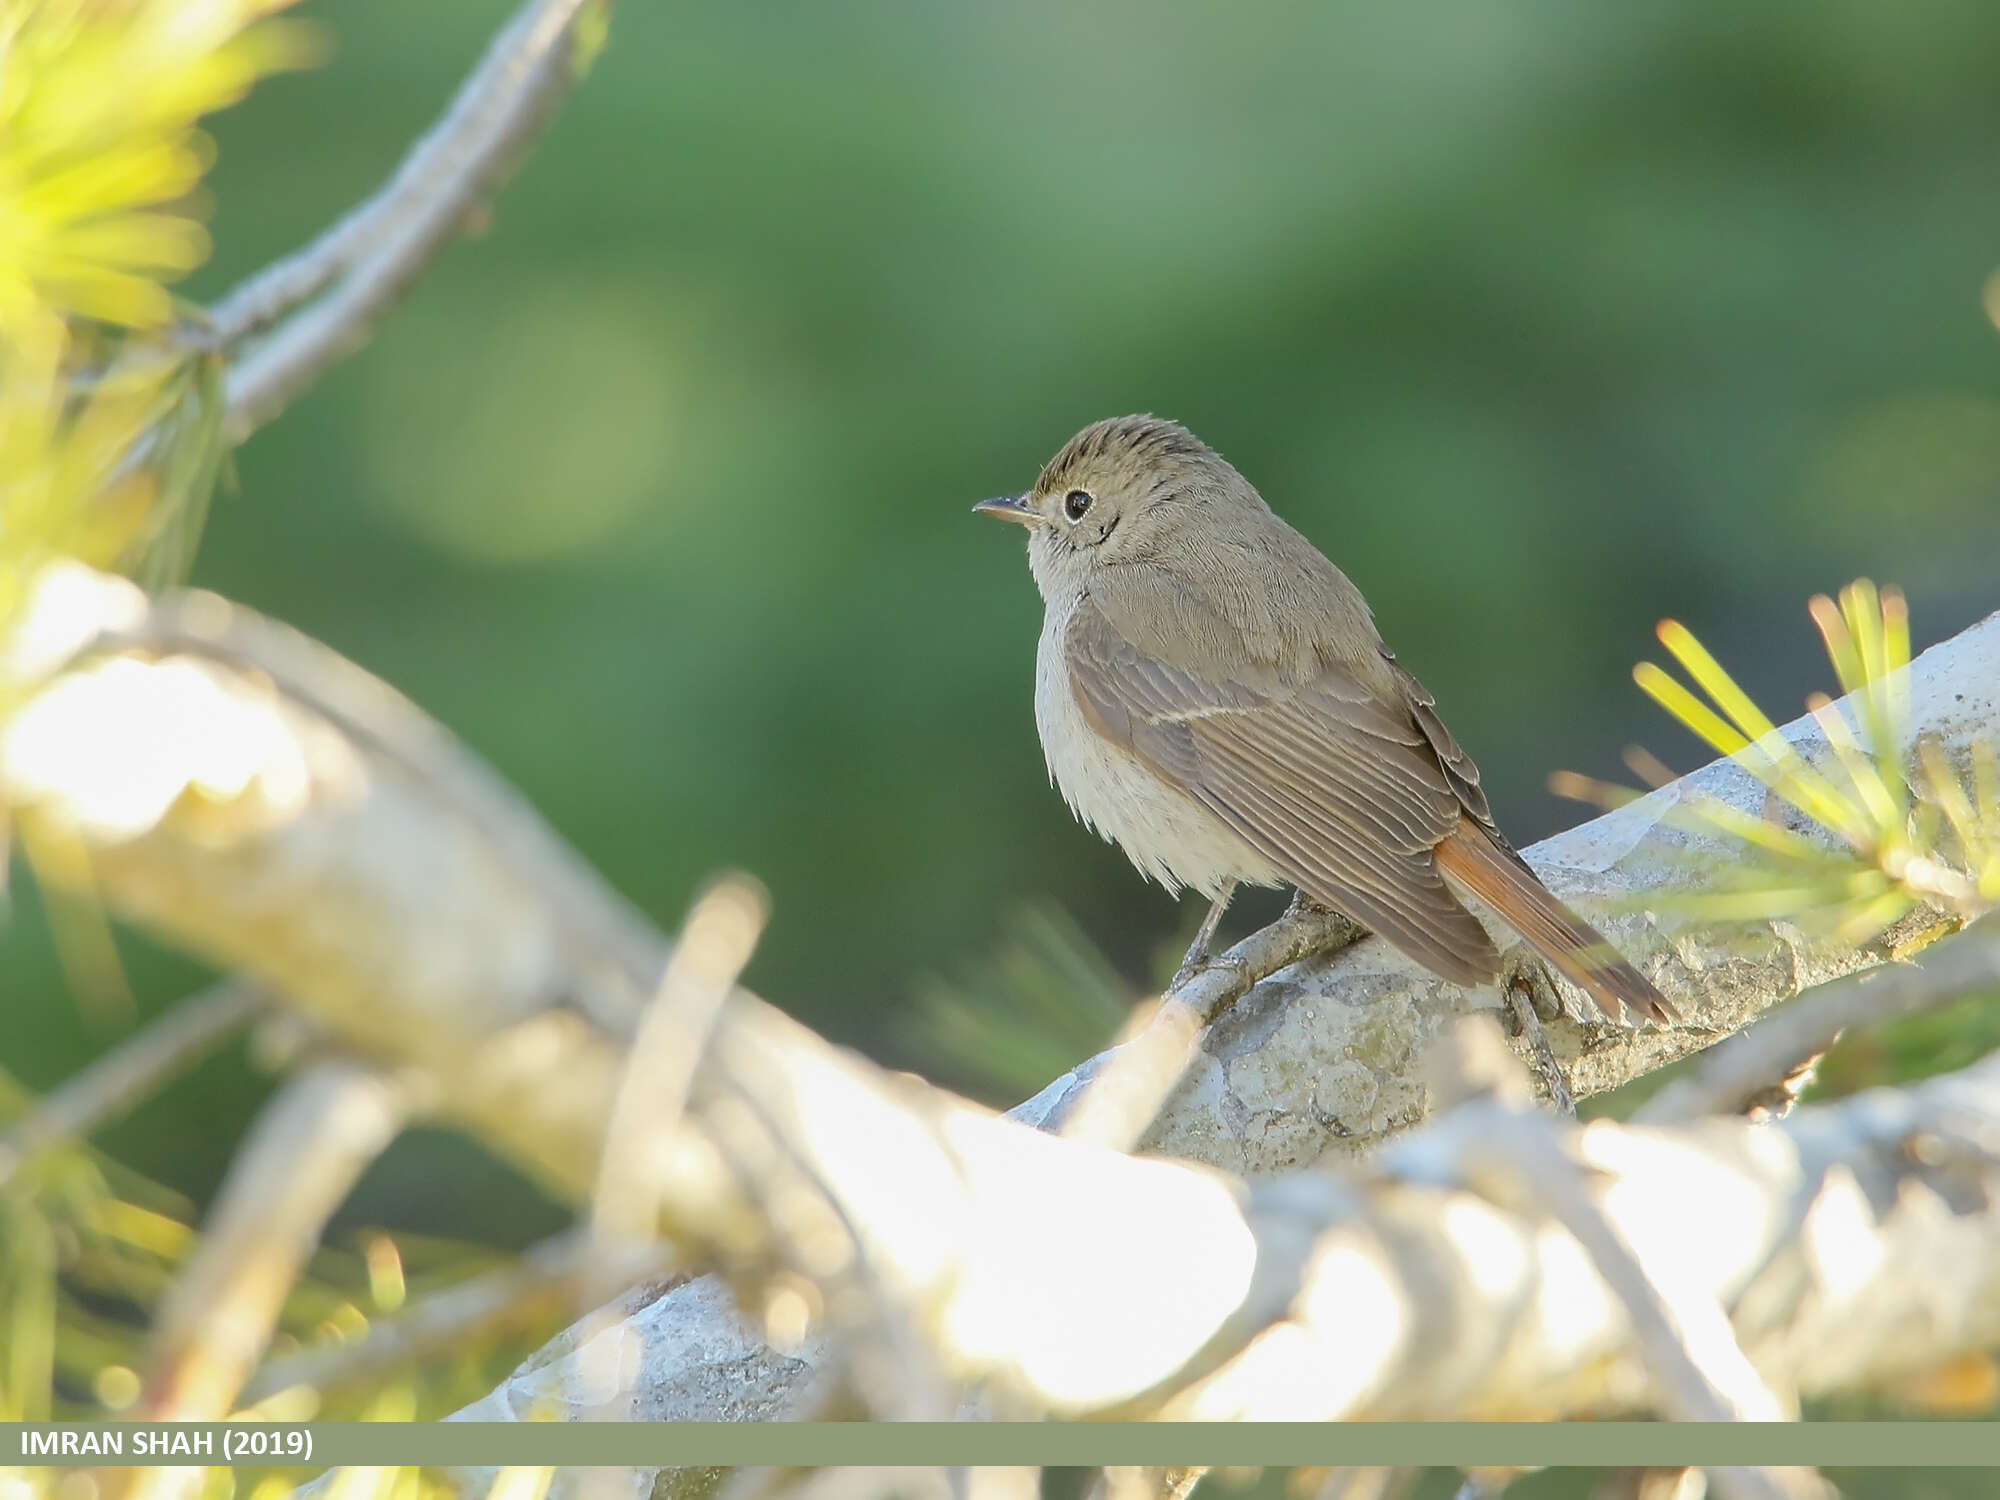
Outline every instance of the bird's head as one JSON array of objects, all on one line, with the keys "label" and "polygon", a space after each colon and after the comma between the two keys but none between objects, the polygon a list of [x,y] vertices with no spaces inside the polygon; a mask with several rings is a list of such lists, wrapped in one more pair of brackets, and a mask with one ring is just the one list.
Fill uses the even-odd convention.
[{"label": "bird's head", "polygon": [[[1046,597],[1085,586],[1095,569],[1138,561],[1154,561],[1189,545],[1195,536],[1228,528],[1235,508],[1267,509],[1253,487],[1219,454],[1178,423],[1148,415],[1133,415],[1097,421],[1074,436],[1045,464],[1033,487],[1024,493],[979,502],[973,510],[1028,527],[1030,564]],[[1206,525],[1189,525],[1198,515]]]}]

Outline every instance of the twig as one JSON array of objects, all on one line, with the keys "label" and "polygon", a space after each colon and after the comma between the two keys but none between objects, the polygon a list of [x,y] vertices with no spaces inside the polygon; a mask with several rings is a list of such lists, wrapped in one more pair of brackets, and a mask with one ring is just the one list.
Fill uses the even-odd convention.
[{"label": "twig", "polygon": [[1664,1270],[1645,1266],[1587,1191],[1582,1168],[1558,1146],[1542,1122],[1534,1117],[1497,1110],[1469,1140],[1479,1142],[1482,1171],[1504,1166],[1549,1215],[1582,1245],[1605,1280],[1625,1305],[1646,1362],[1660,1388],[1663,1408],[1672,1419],[1698,1421],[1779,1421],[1789,1415],[1744,1355],[1720,1306],[1705,1298],[1668,1295]]},{"label": "twig", "polygon": [[[1576,1239],[1625,1309],[1643,1360],[1659,1391],[1664,1416],[1691,1421],[1780,1421],[1791,1415],[1745,1356],[1722,1305],[1695,1285],[1678,1287],[1672,1266],[1645,1263],[1596,1200],[1587,1183],[1585,1167],[1566,1151],[1546,1119],[1495,1102],[1469,1104],[1458,1137],[1469,1186],[1486,1189],[1501,1184],[1500,1202],[1523,1194]],[[1794,1476],[1765,1468],[1712,1469],[1718,1488],[1731,1500],[1796,1500],[1825,1493]],[[1497,1053],[1504,1045],[1488,1022],[1471,1018],[1454,1028],[1453,1041],[1460,1051]]]},{"label": "twig", "polygon": [[371,1381],[388,1370],[504,1332],[531,1329],[573,1315],[573,1308],[606,1303],[629,1288],[666,1272],[670,1255],[663,1246],[644,1246],[606,1254],[597,1249],[582,1231],[567,1231],[529,1247],[517,1262],[415,1301],[397,1315],[373,1319],[366,1334],[357,1342],[320,1345],[265,1364],[245,1383],[239,1404],[254,1405],[281,1391],[303,1387],[324,1393]]},{"label": "twig", "polygon": [[800,1250],[810,1240],[822,1263],[822,1306],[843,1312],[840,1331],[845,1337],[835,1355],[837,1384],[825,1391],[828,1400],[851,1394],[872,1420],[944,1420],[950,1413],[957,1387],[949,1380],[920,1326],[924,1313],[881,1268],[881,1259],[848,1195],[828,1180],[821,1166],[825,1159],[767,1097],[773,1079],[718,1058],[714,1071],[729,1094],[729,1108],[762,1134],[755,1143],[742,1128],[712,1133],[711,1140],[736,1175],[740,1187],[773,1231],[793,1238]]},{"label": "twig", "polygon": [[47,1095],[38,1106],[0,1139],[0,1186],[31,1159],[53,1146],[79,1138],[120,1117],[167,1080],[201,1059],[248,1021],[264,1002],[262,994],[245,982],[222,982],[179,1004],[99,1058]]},{"label": "twig", "polygon": [[678,1127],[717,1017],[748,962],[769,915],[769,898],[762,885],[746,875],[725,875],[697,897],[663,973],[656,995],[642,1018],[612,1105],[592,1208],[592,1233],[604,1248],[621,1241],[650,1241],[658,1235],[661,1186],[660,1155]]},{"label": "twig", "polygon": [[194,1251],[158,1310],[142,1415],[150,1420],[217,1420],[228,1414],[275,1327],[285,1298],[331,1216],[362,1173],[399,1132],[410,1107],[403,1088],[377,1071],[346,1061],[326,1061],[292,1077],[266,1107],[235,1157]]},{"label": "twig", "polygon": [[[720,879],[696,898],[626,1057],[607,1124],[591,1206],[590,1239],[604,1257],[614,1256],[656,1242],[667,1179],[663,1163],[679,1128],[697,1069],[703,1060],[716,1021],[752,953],[770,913],[766,889],[748,876],[733,874]],[[620,1345],[586,1334],[583,1346],[611,1366],[594,1372],[593,1387],[607,1393],[599,1419],[631,1419],[616,1403],[629,1393],[623,1371],[615,1366]],[[585,1325],[592,1331],[616,1323],[616,1311],[602,1308]]]},{"label": "twig", "polygon": [[495,39],[439,119],[409,151],[386,186],[307,247],[263,270],[225,296],[215,309],[206,338],[224,348],[233,346],[316,296],[321,300],[293,314],[236,363],[228,375],[226,431],[237,442],[278,414],[297,395],[356,346],[461,228],[474,204],[513,168],[527,142],[545,124],[571,80],[574,26],[590,0],[529,0]]},{"label": "twig", "polygon": [[1270,975],[1308,956],[1329,954],[1358,940],[1366,931],[1343,915],[1299,906],[1248,937],[1168,991],[1136,1035],[1102,1056],[1098,1073],[1083,1088],[1059,1102],[1042,1124],[1069,1139],[1127,1151],[1136,1144],[1180,1081],[1198,1049],[1203,1029],[1222,1011]]},{"label": "twig", "polygon": [[1876,1023],[1948,1005],[2000,984],[2000,918],[1986,917],[1952,939],[1929,948],[1921,958],[1845,977],[1807,993],[1794,1003],[1712,1050],[1695,1073],[1668,1085],[1633,1115],[1634,1123],[1674,1123],[1709,1114],[1741,1113],[1776,1081],[1792,1075],[1807,1060],[1826,1050],[1850,1026]]},{"label": "twig", "polygon": [[[149,599],[128,583],[68,564],[44,570],[7,655],[49,686],[15,712],[0,751],[0,797],[52,825],[85,829],[107,908],[261,984],[355,1054],[389,1059],[425,1075],[443,1112],[580,1200],[591,1191],[621,1060],[670,947],[508,784],[395,691],[311,640],[208,594]],[[63,751],[79,741],[103,746],[114,762]],[[211,789],[190,800],[161,782]],[[132,777],[155,790],[134,807]],[[193,737],[173,726],[199,721],[207,732]],[[111,720],[86,726],[112,700]]]},{"label": "twig", "polygon": [[[1746,1357],[1720,1304],[1693,1287],[1673,1296],[1664,1284],[1671,1274],[1643,1263],[1586,1189],[1582,1167],[1562,1151],[1539,1119],[1509,1114],[1510,1128],[1496,1132],[1488,1141],[1512,1160],[1548,1212],[1582,1245],[1599,1272],[1624,1304],[1643,1358],[1661,1392],[1663,1413],[1673,1419],[1695,1421],[1780,1421],[1790,1416]],[[1815,1500],[1829,1492],[1811,1471],[1745,1467],[1710,1467],[1708,1473],[1725,1500]]]}]

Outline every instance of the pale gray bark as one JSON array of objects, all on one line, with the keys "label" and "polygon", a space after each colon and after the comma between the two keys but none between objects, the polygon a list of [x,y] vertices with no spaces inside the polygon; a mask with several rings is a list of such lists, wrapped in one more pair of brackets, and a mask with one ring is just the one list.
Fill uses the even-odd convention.
[{"label": "pale gray bark", "polygon": [[[1688,1332],[1704,1308],[1721,1318],[1715,1391],[1742,1385],[1725,1367],[1744,1360],[1750,1407],[1843,1391],[1883,1391],[2000,1337],[2000,1058],[1902,1091],[1879,1090],[1767,1124],[1718,1117],[1677,1126],[1577,1125],[1489,1098],[1474,1100],[1388,1144],[1367,1163],[1304,1168],[1242,1186],[1191,1164],[1131,1157],[1062,1141],[879,1074],[787,1023],[738,1033],[727,1071],[787,1081],[763,1091],[767,1125],[809,1155],[810,1174],[778,1192],[846,1198],[880,1303],[913,1311],[957,1378],[973,1382],[998,1409],[1216,1420],[1509,1419],[1675,1409],[1674,1373],[1625,1280],[1641,1275]],[[773,1394],[809,1373],[766,1350],[709,1278],[652,1301],[594,1336],[622,1347],[616,1359],[572,1346],[540,1355],[464,1417],[576,1412],[602,1401],[602,1372],[624,1366],[647,1419],[777,1415]],[[746,1280],[791,1263],[805,1245],[778,1230],[733,1265]],[[1618,1249],[1619,1269],[1570,1230],[1587,1218]],[[660,1494],[701,1493],[713,1476],[667,1471]],[[691,1217],[725,1238],[742,1227],[697,1207]],[[690,1176],[681,1187],[692,1205],[715,1186]],[[822,1132],[836,1111],[857,1128]],[[1552,1181],[1572,1203],[1548,1205]]]}]

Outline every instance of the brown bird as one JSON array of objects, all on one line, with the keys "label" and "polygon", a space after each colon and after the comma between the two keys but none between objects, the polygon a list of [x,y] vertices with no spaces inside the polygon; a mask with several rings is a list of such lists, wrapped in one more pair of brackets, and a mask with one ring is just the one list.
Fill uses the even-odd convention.
[{"label": "brown bird", "polygon": [[1612,1015],[1674,1016],[1658,990],[1543,885],[1495,826],[1477,769],[1440,720],[1433,699],[1383,644],[1360,590],[1301,534],[1277,516],[1239,471],[1178,423],[1127,415],[1085,427],[1050,460],[1028,493],[980,502],[974,510],[1026,525],[1030,566],[1048,608],[1037,654],[1035,717],[1051,775],[1074,812],[1172,893],[1189,886],[1213,901],[1188,960],[1199,964],[1237,884],[1294,886],[1302,896],[1350,916],[1441,977],[1465,987],[1494,983],[1502,967],[1494,942],[1448,881],[1477,896]]}]

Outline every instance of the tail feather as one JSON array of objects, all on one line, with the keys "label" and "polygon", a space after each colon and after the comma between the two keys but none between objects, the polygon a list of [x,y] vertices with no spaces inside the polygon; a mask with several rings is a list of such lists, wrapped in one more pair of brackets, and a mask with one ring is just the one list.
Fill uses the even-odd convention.
[{"label": "tail feather", "polygon": [[1439,869],[1466,887],[1511,926],[1542,955],[1583,988],[1606,1014],[1622,1021],[1627,1006],[1645,1018],[1673,1021],[1677,1014],[1657,989],[1613,948],[1601,934],[1561,903],[1524,864],[1511,858],[1467,820],[1436,851]]}]

